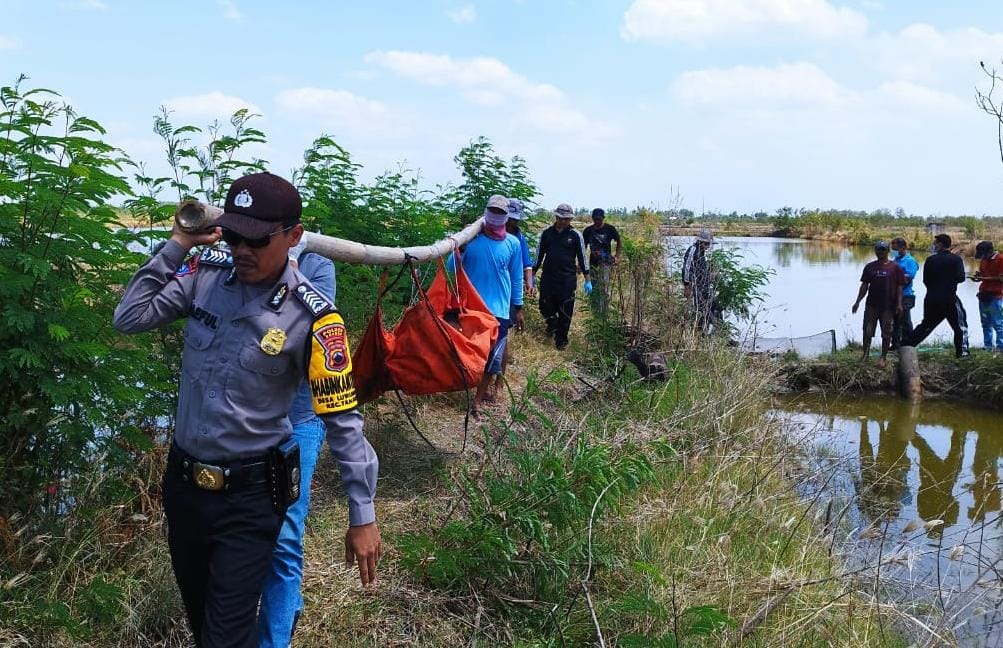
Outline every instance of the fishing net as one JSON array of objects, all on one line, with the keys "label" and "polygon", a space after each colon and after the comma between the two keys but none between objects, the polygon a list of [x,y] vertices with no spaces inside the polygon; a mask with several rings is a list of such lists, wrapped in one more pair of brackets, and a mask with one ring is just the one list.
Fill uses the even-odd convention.
[{"label": "fishing net", "polygon": [[813,335],[798,337],[750,337],[742,340],[740,346],[744,351],[751,352],[773,354],[782,354],[792,351],[801,357],[815,357],[836,352],[836,331],[831,329]]}]

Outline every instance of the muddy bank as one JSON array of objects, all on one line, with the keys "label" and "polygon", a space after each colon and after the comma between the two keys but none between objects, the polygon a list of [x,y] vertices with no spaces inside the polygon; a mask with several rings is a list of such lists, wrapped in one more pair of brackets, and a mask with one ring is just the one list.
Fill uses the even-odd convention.
[{"label": "muddy bank", "polygon": [[[875,357],[862,362],[857,349],[846,349],[835,354],[810,360],[798,359],[778,360],[781,364],[779,391],[790,392],[820,391],[829,394],[871,394],[880,393],[895,394],[897,385],[897,356],[890,354],[886,368],[878,368]],[[955,359],[951,350],[937,349],[920,349],[920,367],[925,397],[957,400],[1003,412],[1003,355],[994,355],[981,349],[975,349],[969,358]]]}]

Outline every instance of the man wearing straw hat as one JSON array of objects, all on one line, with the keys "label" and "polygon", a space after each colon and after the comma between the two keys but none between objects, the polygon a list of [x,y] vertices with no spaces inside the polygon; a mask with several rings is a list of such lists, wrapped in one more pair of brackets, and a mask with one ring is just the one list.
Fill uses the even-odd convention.
[{"label": "man wearing straw hat", "polygon": [[543,276],[540,282],[540,311],[546,321],[547,336],[553,336],[556,348],[561,351],[568,346],[568,334],[574,312],[578,270],[585,276],[584,289],[587,295],[591,294],[592,286],[589,276],[589,267],[585,253],[585,244],[581,233],[572,227],[573,210],[567,203],[561,203],[554,212],[555,222],[541,234],[536,261],[533,269],[534,275],[542,266]]}]

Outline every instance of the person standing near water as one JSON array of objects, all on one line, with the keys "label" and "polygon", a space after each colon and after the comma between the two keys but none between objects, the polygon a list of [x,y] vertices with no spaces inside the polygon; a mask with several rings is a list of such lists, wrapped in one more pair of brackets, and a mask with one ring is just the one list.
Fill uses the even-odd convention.
[{"label": "person standing near water", "polygon": [[993,350],[993,338],[995,332],[995,351],[1003,353],[1003,255],[995,251],[992,241],[982,241],[977,245],[975,257],[980,260],[980,268],[973,277],[973,281],[981,282],[978,293],[980,319],[984,338],[984,345],[987,350]]},{"label": "person standing near water", "polygon": [[852,307],[852,313],[856,314],[862,299],[867,296],[863,322],[862,359],[866,359],[869,353],[870,345],[878,323],[880,322],[882,341],[881,355],[878,364],[879,368],[885,366],[887,354],[890,346],[895,318],[902,312],[902,287],[907,283],[905,273],[900,265],[889,259],[889,244],[884,241],[879,241],[874,248],[877,259],[866,265],[861,276],[861,283],[856,300]]},{"label": "person standing near water", "polygon": [[964,264],[961,257],[950,251],[951,239],[949,235],[939,233],[934,239],[934,253],[926,259],[923,268],[923,282],[928,290],[924,300],[924,313],[922,322],[915,328],[912,334],[903,339],[902,346],[916,346],[926,338],[945,318],[953,330],[956,357],[967,357],[969,353],[967,318],[963,305],[957,295],[957,285],[964,282],[966,278]]},{"label": "person standing near water", "polygon": [[705,332],[709,329],[711,322],[717,320],[714,298],[713,279],[707,255],[713,243],[713,235],[709,229],[703,228],[698,233],[694,242],[685,252],[682,267],[682,282],[684,286],[684,294],[692,303],[695,316],[695,321],[700,331]]},{"label": "person standing near water", "polygon": [[915,294],[913,281],[919,270],[918,264],[914,257],[910,254],[907,241],[903,238],[898,237],[890,241],[894,260],[902,269],[906,277],[907,282],[902,291],[902,311],[895,319],[893,331],[891,349],[897,349],[903,338],[911,334],[913,330],[913,324],[911,318],[911,311],[915,304]]}]

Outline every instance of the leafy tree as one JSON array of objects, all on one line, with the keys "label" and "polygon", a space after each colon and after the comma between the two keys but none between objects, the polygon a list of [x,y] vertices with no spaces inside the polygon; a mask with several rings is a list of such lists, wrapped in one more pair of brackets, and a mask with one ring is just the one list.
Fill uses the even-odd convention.
[{"label": "leafy tree", "polygon": [[748,319],[752,314],[752,308],[766,297],[763,290],[775,272],[772,268],[757,265],[741,266],[742,255],[735,249],[716,249],[711,252],[708,261],[715,276],[714,286],[717,299],[722,310],[732,313],[740,319]]},{"label": "leafy tree", "polygon": [[495,153],[493,146],[487,138],[480,137],[461,150],[453,159],[462,173],[463,182],[446,193],[445,199],[450,206],[453,218],[450,225],[456,229],[471,222],[481,215],[489,197],[494,194],[501,194],[511,198],[517,198],[530,205],[540,192],[530,178],[525,160],[519,156],[514,156],[507,162]]},{"label": "leafy tree", "polygon": [[148,436],[154,420],[165,412],[163,401],[144,398],[145,392],[163,387],[165,378],[144,344],[125,344],[110,324],[118,295],[108,287],[122,285],[135,267],[136,256],[125,248],[136,237],[120,227],[115,210],[107,205],[110,198],[131,191],[122,173],[123,161],[118,150],[100,140],[105,132],[97,122],[77,114],[53,92],[43,89],[23,90],[24,76],[13,85],[0,89],[0,317],[0,464],[4,476],[0,492],[0,516],[6,517],[18,510],[30,523],[45,519],[55,523],[57,514],[78,498],[74,476],[95,466],[105,473],[106,496],[123,495],[125,488],[114,489],[134,453],[151,446]]}]

